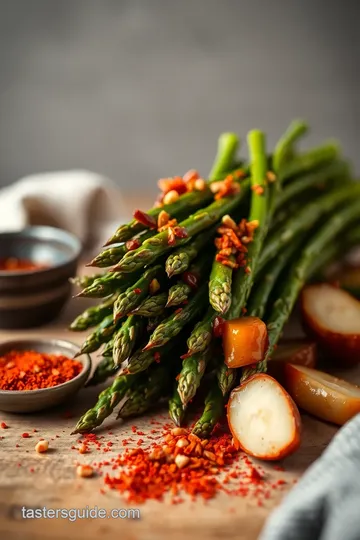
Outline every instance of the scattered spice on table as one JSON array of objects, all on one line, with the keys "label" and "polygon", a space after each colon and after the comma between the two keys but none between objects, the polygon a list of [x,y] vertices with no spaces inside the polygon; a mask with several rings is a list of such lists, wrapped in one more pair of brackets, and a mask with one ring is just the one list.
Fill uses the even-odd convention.
[{"label": "scattered spice on table", "polygon": [[49,268],[50,264],[37,263],[33,261],[26,259],[20,259],[13,257],[8,257],[10,258],[0,259],[0,271],[34,271]]},{"label": "scattered spice on table", "polygon": [[62,355],[48,354],[32,351],[19,351],[13,350],[0,357],[0,389],[20,391],[30,390],[53,387],[72,379],[80,373],[82,369],[82,363]]}]

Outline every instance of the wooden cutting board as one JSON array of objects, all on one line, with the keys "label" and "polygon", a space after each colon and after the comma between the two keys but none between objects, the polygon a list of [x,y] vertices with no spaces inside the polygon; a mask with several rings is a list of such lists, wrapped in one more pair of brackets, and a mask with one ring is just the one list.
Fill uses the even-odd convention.
[{"label": "wooden cutting board", "polygon": [[[56,520],[22,519],[21,507],[73,508],[97,507],[107,509],[126,508],[126,504],[116,492],[99,493],[103,483],[103,478],[77,479],[75,475],[75,461],[90,462],[97,457],[95,449],[90,455],[81,455],[70,447],[76,443],[77,437],[69,435],[78,416],[95,402],[99,388],[83,389],[73,401],[60,408],[43,413],[24,415],[11,415],[0,412],[0,421],[5,421],[10,429],[0,429],[0,530],[0,537],[9,540],[21,538],[27,540],[58,540],[78,537],[90,540],[108,539],[116,536],[122,540],[143,540],[182,539],[186,536],[200,540],[221,539],[252,540],[257,538],[268,516],[307,468],[322,452],[336,432],[336,428],[303,415],[303,441],[299,451],[281,464],[286,472],[275,470],[273,465],[261,465],[270,484],[280,478],[287,482],[279,489],[274,490],[262,506],[258,506],[256,497],[232,497],[222,494],[205,504],[202,500],[175,505],[167,503],[149,502],[140,506],[141,519],[82,519],[72,522],[61,518]],[[0,340],[20,337],[64,338],[80,344],[85,335],[68,332],[66,328],[71,320],[89,304],[87,300],[72,301],[57,322],[41,329],[20,332],[12,331],[0,332]],[[113,420],[107,421],[99,432],[114,443],[106,457],[116,456],[122,447],[121,440],[130,433],[130,427]],[[34,447],[40,436],[50,441],[51,451],[42,455],[36,454]],[[149,418],[136,420],[136,426],[145,432],[151,430]],[[360,371],[353,371],[345,375],[348,379],[360,382]],[[70,410],[75,418],[66,418],[65,412]],[[31,438],[21,438],[22,432],[29,432]],[[107,435],[111,428],[112,435]]]}]

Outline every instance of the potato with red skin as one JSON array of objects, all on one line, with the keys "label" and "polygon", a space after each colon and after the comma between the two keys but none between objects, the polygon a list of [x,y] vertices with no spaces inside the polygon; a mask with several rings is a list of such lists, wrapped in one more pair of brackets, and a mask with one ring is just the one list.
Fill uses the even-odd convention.
[{"label": "potato with red skin", "polygon": [[287,364],[285,368],[285,387],[298,406],[305,411],[323,420],[339,425],[343,425],[360,411],[360,387],[326,373],[303,366]]},{"label": "potato with red skin", "polygon": [[305,287],[301,296],[301,307],[304,329],[311,338],[315,339],[323,351],[330,357],[345,365],[357,365],[360,361],[360,302],[346,291],[326,283],[312,285]]},{"label": "potato with red skin", "polygon": [[268,345],[268,335],[266,325],[262,320],[256,317],[243,317],[241,318],[224,321],[222,328],[223,349],[226,365],[231,368],[238,368],[248,365],[255,364],[264,358]]},{"label": "potato with red skin", "polygon": [[285,390],[275,379],[264,373],[256,373],[231,392],[227,408],[228,425],[233,436],[235,446],[241,449],[251,456],[264,460],[279,460],[284,458],[297,450],[301,440],[301,420],[299,412],[293,400]]},{"label": "potato with red skin", "polygon": [[308,367],[315,368],[317,361],[317,344],[313,341],[304,338],[302,339],[292,339],[282,340],[278,345],[271,359],[268,360],[267,367],[267,373],[272,376],[282,384],[284,380],[285,367],[286,363],[291,363],[297,365],[303,365]]}]

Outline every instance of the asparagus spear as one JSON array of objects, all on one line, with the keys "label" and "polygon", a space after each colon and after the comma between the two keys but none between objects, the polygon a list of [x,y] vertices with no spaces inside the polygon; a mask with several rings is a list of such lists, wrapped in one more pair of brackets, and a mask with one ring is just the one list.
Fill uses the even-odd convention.
[{"label": "asparagus spear", "polygon": [[188,299],[193,290],[197,288],[199,281],[204,281],[207,277],[209,273],[209,265],[212,258],[212,254],[210,249],[209,253],[204,254],[202,251],[194,262],[193,262],[188,270],[182,277],[183,278],[170,288],[168,296],[167,307],[179,305]]},{"label": "asparagus spear", "polygon": [[114,293],[115,291],[120,292],[126,290],[132,282],[136,278],[136,274],[131,276],[125,276],[118,272],[109,272],[104,274],[96,279],[87,287],[80,292],[77,297],[99,298],[108,296]]},{"label": "asparagus spear", "polygon": [[286,222],[281,226],[279,230],[273,232],[267,241],[262,252],[260,261],[257,270],[259,271],[274,257],[298,234],[309,230],[324,214],[329,213],[339,206],[347,201],[349,202],[360,195],[360,184],[355,183],[350,185],[341,186],[324,194],[301,209]]},{"label": "asparagus spear", "polygon": [[151,264],[161,256],[165,254],[173,248],[182,246],[188,243],[192,237],[210,227],[219,221],[223,215],[230,213],[243,201],[247,194],[249,189],[249,181],[246,179],[242,181],[240,191],[236,194],[218,199],[205,208],[200,210],[183,221],[179,225],[187,236],[184,238],[176,238],[173,244],[169,246],[168,239],[168,231],[164,231],[145,241],[142,246],[126,254],[118,264],[116,269],[126,273],[132,272],[140,269],[147,265]]},{"label": "asparagus spear", "polygon": [[107,357],[111,357],[112,359],[113,354],[114,338],[111,339],[106,343],[102,352],[102,356]]},{"label": "asparagus spear", "polygon": [[112,245],[98,254],[87,266],[101,267],[108,267],[117,264],[126,253],[133,248],[132,246],[138,247],[146,240],[150,238],[156,234],[156,229],[150,229],[134,237],[130,244],[127,243]]},{"label": "asparagus spear", "polygon": [[144,324],[143,319],[134,315],[128,316],[123,324],[114,336],[113,355],[113,360],[115,365],[118,366],[130,356],[136,344],[137,339],[142,331]]},{"label": "asparagus spear", "polygon": [[79,351],[75,356],[76,357],[86,353],[91,353],[99,349],[102,344],[110,340],[115,331],[120,325],[121,321],[114,323],[112,315],[108,315],[110,316],[105,317],[95,330],[88,336],[82,345]]},{"label": "asparagus spear", "polygon": [[171,419],[175,424],[177,426],[181,426],[183,422],[185,416],[185,412],[183,408],[182,404],[177,388],[177,384],[175,384],[174,389],[173,395],[169,399],[168,405],[169,409],[169,415]]},{"label": "asparagus spear", "polygon": [[109,378],[113,376],[117,372],[118,368],[114,363],[112,357],[103,357],[96,367],[94,373],[85,386],[92,386],[100,384],[104,382]]},{"label": "asparagus spear", "polygon": [[208,244],[210,245],[216,232],[217,226],[215,226],[205,232],[198,235],[189,243],[170,254],[165,263],[165,269],[168,276],[170,278],[175,275],[182,273],[188,269],[192,260],[196,258],[201,250]]},{"label": "asparagus spear", "polygon": [[178,386],[177,388],[184,409],[187,405],[195,395],[205,371],[205,369],[211,354],[210,349],[207,350],[207,351],[193,355],[184,359],[178,381]]},{"label": "asparagus spear", "polygon": [[100,323],[104,318],[112,313],[113,309],[113,305],[117,295],[115,294],[104,300],[101,304],[91,307],[87,309],[81,314],[71,323],[70,328],[73,331],[83,331]]},{"label": "asparagus spear", "polygon": [[[214,259],[210,276],[209,287],[209,300],[212,307],[215,311],[221,313],[222,315],[226,314],[230,307],[232,298],[231,293],[232,281],[233,267],[227,266],[215,260]],[[230,256],[228,261],[235,263],[235,256]]]},{"label": "asparagus spear", "polygon": [[207,287],[204,283],[191,299],[187,305],[177,310],[160,324],[152,334],[147,345],[144,349],[145,351],[155,347],[159,347],[163,345],[178,334],[184,327],[188,323],[195,319],[203,310],[205,301],[207,294]]},{"label": "asparagus spear", "polygon": [[255,372],[266,371],[267,361],[272,355],[275,346],[281,335],[284,326],[290,315],[296,301],[297,297],[310,273],[310,271],[314,271],[314,261],[317,257],[336,236],[359,217],[360,207],[360,200],[355,200],[342,208],[324,224],[308,242],[301,254],[301,258],[293,264],[284,283],[281,284],[281,293],[275,302],[267,323],[269,342],[269,347],[264,360],[258,363],[254,369],[250,368],[243,370],[242,379],[243,380]]},{"label": "asparagus spear", "polygon": [[76,276],[72,278],[69,279],[70,282],[76,286],[82,289],[89,287],[95,280],[106,275],[106,271],[102,273],[98,273],[89,275],[81,276]]},{"label": "asparagus spear", "polygon": [[81,417],[74,430],[71,434],[80,433],[86,433],[91,431],[102,423],[112,412],[116,406],[125,396],[128,391],[137,380],[138,376],[120,376],[116,377],[111,385],[100,393],[96,404]]},{"label": "asparagus spear", "polygon": [[208,347],[212,339],[212,325],[216,314],[210,306],[203,319],[198,322],[195,326],[187,341],[188,351],[186,356],[190,356],[205,351]]},{"label": "asparagus spear", "polygon": [[327,142],[320,146],[298,155],[283,165],[279,178],[280,182],[289,180],[303,174],[309,173],[315,169],[324,165],[336,159],[339,155],[339,147],[337,143],[333,142]]},{"label": "asparagus spear", "polygon": [[310,173],[290,183],[280,192],[277,198],[276,205],[277,209],[286,205],[291,200],[293,200],[310,188],[326,185],[330,180],[347,179],[349,178],[349,166],[346,162],[340,161],[335,161],[325,165],[325,166]]},{"label": "asparagus spear", "polygon": [[192,433],[201,438],[208,438],[216,424],[221,417],[224,411],[224,399],[216,380],[214,380],[208,394],[205,399],[205,407],[202,415],[193,428]]},{"label": "asparagus spear", "polygon": [[217,153],[216,157],[209,174],[209,180],[215,180],[224,177],[228,171],[234,168],[234,164],[239,146],[239,140],[237,135],[233,133],[222,133],[218,140],[218,146]]},{"label": "asparagus spear", "polygon": [[216,374],[218,385],[223,395],[226,396],[230,391],[235,384],[237,377],[237,370],[234,368],[230,368],[222,361],[217,368]]},{"label": "asparagus spear", "polygon": [[170,307],[177,306],[181,304],[187,300],[192,291],[191,286],[184,282],[180,280],[180,281],[171,287],[170,287],[167,300],[166,307]]},{"label": "asparagus spear", "polygon": [[158,404],[158,400],[166,394],[169,386],[169,382],[170,378],[168,369],[165,365],[159,364],[152,369],[142,377],[135,387],[130,390],[128,394],[125,402],[118,412],[117,418],[126,418],[143,414],[144,412]]},{"label": "asparagus spear", "polygon": [[154,317],[159,315],[163,313],[168,301],[168,292],[164,292],[159,294],[147,297],[133,313],[139,315],[146,317]]},{"label": "asparagus spear", "polygon": [[[193,191],[180,196],[178,200],[173,203],[159,207],[155,207],[149,210],[147,213],[153,219],[155,224],[161,210],[165,210],[172,218],[183,219],[183,217],[207,204],[212,198],[212,194],[209,188],[202,191]],[[127,224],[121,225],[110,239],[104,244],[107,246],[115,243],[124,242],[132,238],[139,233],[145,230],[146,226],[134,219]]]},{"label": "asparagus spear", "polygon": [[140,348],[132,354],[132,356],[126,361],[122,367],[122,373],[127,374],[136,374],[145,371],[149,366],[155,362],[160,363],[173,348],[173,343],[169,342],[163,346],[156,351],[155,352],[151,350],[145,351]]},{"label": "asparagus spear", "polygon": [[293,155],[293,146],[296,141],[303,135],[308,131],[308,125],[304,122],[300,120],[293,120],[290,125],[282,137],[280,138],[274,151],[272,160],[273,170],[278,174],[287,162],[288,164]]},{"label": "asparagus spear", "polygon": [[262,245],[267,232],[269,217],[269,212],[266,181],[267,163],[267,159],[265,149],[265,135],[260,131],[254,130],[249,133],[248,138],[251,166],[251,177],[252,191],[249,221],[258,221],[258,227],[255,231],[253,240],[248,246],[247,260],[249,264],[244,271],[241,267],[237,272],[234,280],[232,304],[228,313],[229,318],[235,318],[240,316],[242,309],[245,305],[252,286]]},{"label": "asparagus spear", "polygon": [[135,284],[128,288],[122,293],[119,294],[114,304],[114,319],[116,320],[134,310],[139,306],[148,295],[150,285],[153,279],[161,279],[164,275],[164,271],[162,265],[157,265],[145,271],[145,272]]}]

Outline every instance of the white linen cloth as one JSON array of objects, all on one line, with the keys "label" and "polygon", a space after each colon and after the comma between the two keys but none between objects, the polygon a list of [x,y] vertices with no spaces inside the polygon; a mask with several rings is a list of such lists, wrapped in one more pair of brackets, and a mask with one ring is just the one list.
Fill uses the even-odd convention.
[{"label": "white linen cloth", "polygon": [[19,230],[29,225],[44,225],[53,226],[64,229],[76,235],[86,248],[92,248],[101,244],[113,233],[121,222],[130,217],[127,213],[119,190],[110,180],[100,175],[84,170],[70,170],[37,174],[28,176],[9,186],[0,190],[0,232]]}]

